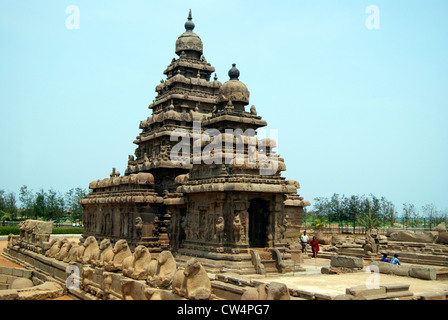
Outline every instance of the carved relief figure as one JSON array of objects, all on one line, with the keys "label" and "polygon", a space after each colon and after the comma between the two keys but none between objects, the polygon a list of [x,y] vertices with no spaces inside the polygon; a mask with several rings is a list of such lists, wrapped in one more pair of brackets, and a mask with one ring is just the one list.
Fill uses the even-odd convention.
[{"label": "carved relief figure", "polygon": [[215,226],[215,232],[216,238],[219,243],[222,243],[223,241],[224,233],[224,229],[225,225],[224,222],[224,218],[221,216],[219,216],[217,220],[217,222]]},{"label": "carved relief figure", "polygon": [[141,217],[137,217],[135,223],[135,235],[137,239],[141,239],[142,233],[143,221]]},{"label": "carved relief figure", "polygon": [[238,214],[234,216],[234,217],[232,225],[232,230],[231,237],[232,235],[232,240],[237,243],[240,242],[241,236],[242,225],[241,222],[239,215],[240,214]]}]

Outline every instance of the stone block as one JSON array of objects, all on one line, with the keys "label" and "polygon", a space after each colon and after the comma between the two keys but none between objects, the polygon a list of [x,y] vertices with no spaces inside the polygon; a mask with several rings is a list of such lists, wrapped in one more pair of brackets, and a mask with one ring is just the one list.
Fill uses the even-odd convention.
[{"label": "stone block", "polygon": [[333,300],[353,300],[356,298],[352,295],[348,294],[340,294],[342,295],[338,295],[334,297],[333,296]]},{"label": "stone block", "polygon": [[333,267],[355,268],[359,268],[362,269],[363,267],[363,262],[362,258],[356,257],[337,255],[331,256],[331,260],[330,265]]},{"label": "stone block", "polygon": [[408,291],[410,286],[409,284],[382,284],[384,285],[380,285],[380,287],[384,287],[385,288],[387,293],[392,292],[404,291]]},{"label": "stone block", "polygon": [[390,240],[394,241],[407,242],[433,243],[435,243],[438,237],[439,237],[439,233],[436,231],[424,231],[420,232],[402,231],[398,231],[390,234]]},{"label": "stone block", "polygon": [[9,290],[2,290],[0,293],[0,300],[17,300],[19,297],[17,290],[7,289]]},{"label": "stone block", "polygon": [[392,274],[400,276],[409,276],[409,274],[411,266],[407,265],[393,265],[391,264],[390,270]]},{"label": "stone block", "polygon": [[12,271],[12,275],[16,277],[23,277],[23,269],[17,268],[11,268],[13,269]]},{"label": "stone block", "polygon": [[387,299],[399,299],[403,298],[412,297],[413,295],[413,293],[409,291],[391,291],[393,292],[388,292],[386,293]]},{"label": "stone block", "polygon": [[12,275],[13,270],[11,269],[13,268],[7,267],[0,267],[0,274],[8,275]]},{"label": "stone block", "polygon": [[447,300],[447,293],[445,292],[438,292],[434,293],[430,293],[424,294],[420,296],[421,300]]},{"label": "stone block", "polygon": [[386,296],[386,288],[384,287],[372,288],[367,288],[366,286],[362,285],[360,286],[352,287],[346,289],[346,294],[349,294],[354,296],[355,297],[361,297],[370,298],[368,297],[375,298],[385,298]]},{"label": "stone block", "polygon": [[392,265],[390,263],[386,262],[377,261],[373,261],[369,264],[372,266],[377,266],[379,270],[377,270],[381,273],[385,274],[389,274],[391,273],[391,269]]},{"label": "stone block", "polygon": [[8,277],[9,277],[8,275],[0,274],[0,284],[7,284],[8,282]]},{"label": "stone block", "polygon": [[431,267],[415,266],[411,266],[409,272],[409,276],[416,278],[427,280],[436,280],[437,276],[436,271],[436,269]]}]

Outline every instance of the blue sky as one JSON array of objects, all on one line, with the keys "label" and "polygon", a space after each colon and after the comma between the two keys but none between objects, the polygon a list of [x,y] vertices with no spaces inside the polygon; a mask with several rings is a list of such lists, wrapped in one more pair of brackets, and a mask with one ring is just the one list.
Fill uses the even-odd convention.
[{"label": "blue sky", "polygon": [[[20,186],[27,185],[33,190],[51,188],[63,192],[73,187],[87,188],[90,181],[107,177],[113,167],[124,173],[128,155],[134,153],[135,146],[132,142],[139,133],[139,122],[152,114],[147,107],[156,96],[154,88],[164,76],[162,72],[175,56],[174,45],[178,36],[183,33],[188,9],[192,9],[196,32],[204,42],[204,55],[215,68],[220,81],[225,82],[232,63],[237,63],[241,79],[251,91],[250,101],[268,124],[268,130],[278,130],[279,152],[285,160],[287,170],[283,176],[301,182],[300,194],[312,202],[314,198],[334,194],[372,194],[392,200],[400,212],[404,202],[421,206],[432,202],[439,209],[448,209],[448,125],[448,1],[351,0],[265,1],[83,1],[79,0],[63,1],[0,0],[0,189],[18,193]],[[70,4],[79,7],[79,29],[68,29],[65,23],[70,14],[65,11]],[[374,4],[379,11],[379,29],[368,29],[365,22],[371,15],[365,9]]]}]

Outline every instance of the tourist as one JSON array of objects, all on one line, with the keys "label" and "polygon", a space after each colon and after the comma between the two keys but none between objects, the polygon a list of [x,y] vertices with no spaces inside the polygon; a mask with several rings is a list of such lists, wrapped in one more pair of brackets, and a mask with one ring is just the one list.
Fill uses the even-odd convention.
[{"label": "tourist", "polygon": [[389,260],[387,258],[387,254],[383,254],[383,256],[380,261],[385,262],[389,262]]},{"label": "tourist", "polygon": [[398,254],[394,254],[394,256],[391,260],[391,263],[395,265],[396,264],[401,265],[401,264],[398,258]]},{"label": "tourist", "polygon": [[301,235],[302,251],[303,254],[304,252],[307,256],[307,246],[309,241],[309,237],[306,234],[306,230],[305,232],[304,230],[303,235]]},{"label": "tourist", "polygon": [[313,240],[310,243],[310,245],[312,249],[313,254],[312,256],[313,258],[317,258],[317,254],[319,250],[319,248],[318,241],[317,241],[315,236],[313,236]]}]

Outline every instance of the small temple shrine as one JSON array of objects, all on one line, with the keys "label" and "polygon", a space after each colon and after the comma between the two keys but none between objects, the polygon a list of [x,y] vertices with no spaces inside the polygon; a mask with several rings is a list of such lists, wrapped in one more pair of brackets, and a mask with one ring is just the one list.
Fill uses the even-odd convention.
[{"label": "small temple shrine", "polygon": [[257,131],[268,125],[253,105],[249,107],[249,90],[240,79],[240,72],[234,63],[228,72],[229,80],[223,83],[218,81],[214,67],[204,58],[202,39],[193,31],[195,27],[190,10],[184,31],[175,42],[175,57],[163,72],[165,76],[155,88],[156,97],[149,106],[153,114],[139,123],[141,132],[133,142],[137,146],[134,155],[130,155],[123,176],[114,168],[108,178],[93,181],[88,185],[92,192],[79,202],[84,208],[84,237],[93,236],[100,241],[106,238],[116,241],[124,239],[132,246],[145,245],[153,255],[169,249],[181,263],[194,255],[211,272],[231,271],[246,274],[266,271],[283,272],[291,269],[291,251],[299,237],[303,208],[311,204],[296,192],[301,187],[297,181],[284,179],[281,174],[286,168],[284,161],[276,152],[276,142],[272,139],[257,139]]}]

